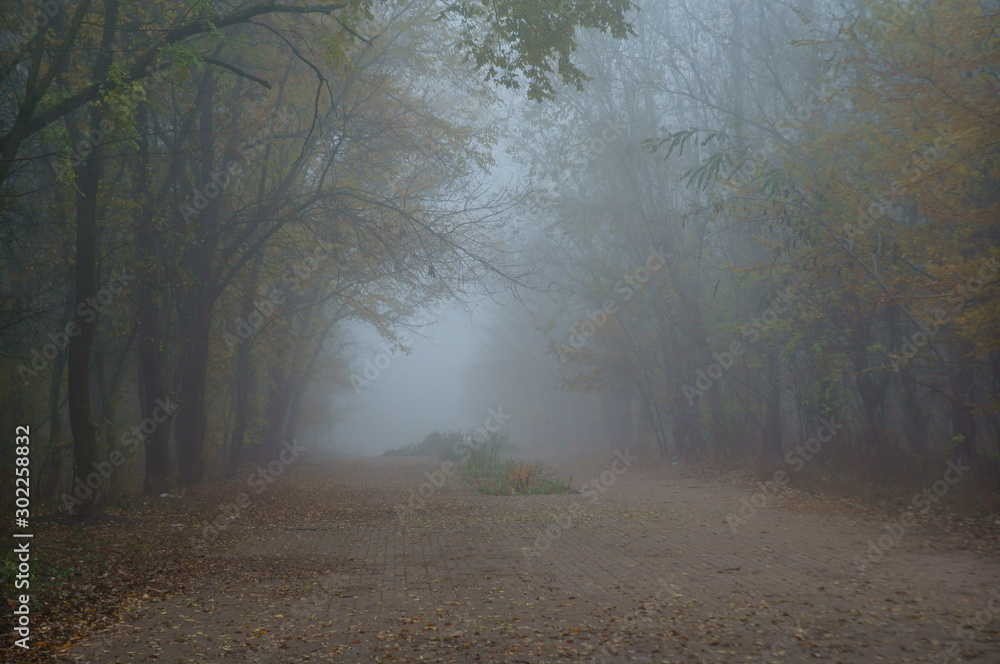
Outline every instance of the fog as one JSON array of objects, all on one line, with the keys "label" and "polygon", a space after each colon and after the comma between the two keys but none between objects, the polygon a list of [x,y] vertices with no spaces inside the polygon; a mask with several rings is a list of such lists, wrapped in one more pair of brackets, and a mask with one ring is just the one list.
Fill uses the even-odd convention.
[{"label": "fog", "polygon": [[9,480],[0,501],[10,539],[0,561],[4,662],[93,661],[322,662],[541,662],[1000,661],[996,605],[1000,583],[1000,26],[997,0],[162,0],[0,0],[0,474]]},{"label": "fog", "polygon": [[[996,305],[996,289],[982,286],[999,273],[992,250],[975,250],[972,231],[945,230],[931,220],[963,213],[987,223],[995,203],[972,196],[965,205],[922,183],[921,174],[937,173],[940,186],[975,191],[996,179],[969,177],[948,166],[990,137],[944,130],[973,120],[968,108],[986,109],[995,96],[972,77],[948,93],[967,99],[959,105],[941,96],[938,122],[906,100],[921,84],[898,82],[878,60],[852,62],[847,53],[892,50],[895,41],[916,42],[923,56],[899,65],[913,74],[942,54],[913,34],[942,17],[896,8],[765,2],[755,5],[683,2],[673,6],[648,2],[634,17],[635,37],[623,40],[592,31],[580,33],[579,53],[590,78],[581,89],[562,85],[554,98],[539,105],[515,89],[502,91],[496,111],[479,116],[498,133],[476,194],[504,221],[491,227],[491,269],[474,273],[471,288],[490,290],[498,302],[431,327],[411,356],[395,360],[361,396],[343,400],[355,409],[336,427],[333,445],[345,451],[370,453],[417,441],[433,429],[460,430],[479,425],[491,408],[505,409],[505,434],[524,454],[598,452],[629,446],[654,454],[715,459],[781,458],[836,415],[850,423],[829,463],[852,465],[851,454],[911,456],[919,466],[948,451],[947,440],[971,456],[996,447],[1000,420],[979,407],[991,402],[996,371],[958,349],[993,350],[984,329],[971,323]],[[469,273],[441,268],[434,273],[445,291],[468,284]],[[943,264],[934,263],[923,241],[947,248]],[[838,78],[835,61],[872,79]],[[971,294],[944,302],[971,276]],[[968,397],[956,412],[952,392],[960,384]],[[877,30],[845,29],[847,18]],[[903,96],[890,99],[880,92],[884,84]],[[878,145],[878,167],[864,155]]]},{"label": "fog", "polygon": [[[877,483],[886,466],[915,477],[954,451],[994,469],[1000,456],[998,180],[995,5],[957,0],[939,3],[733,0],[413,3],[390,0],[357,7],[254,5],[261,17],[290,12],[287,34],[218,2],[225,26],[190,19],[188,9],[170,0],[164,13],[129,4],[135,25],[107,25],[108,49],[92,44],[97,7],[77,2],[86,30],[68,35],[64,53],[45,34],[62,26],[63,13],[4,25],[0,117],[1,367],[7,378],[6,428],[36,422],[46,498],[82,481],[113,453],[130,460],[117,492],[155,495],[235,475],[302,439],[351,455],[375,455],[421,441],[432,431],[466,431],[502,422],[498,434],[520,455],[605,454],[627,447],[657,457],[746,466],[777,464],[833,421],[843,423],[823,462],[854,482]],[[34,5],[14,2],[4,16],[34,16]],[[166,20],[174,43],[149,45]],[[83,507],[99,511],[107,496],[97,492]]]},{"label": "fog", "polygon": [[338,452],[353,455],[377,455],[387,450],[418,442],[427,434],[436,430],[464,430],[482,426],[483,417],[475,413],[467,393],[470,367],[475,361],[481,342],[475,331],[473,313],[465,308],[448,307],[435,322],[411,331],[411,351],[408,355],[395,350],[367,326],[356,326],[346,331],[366,348],[352,364],[352,375],[364,379],[367,359],[377,368],[391,358],[387,366],[367,385],[337,397],[342,419],[329,433],[326,444]]}]

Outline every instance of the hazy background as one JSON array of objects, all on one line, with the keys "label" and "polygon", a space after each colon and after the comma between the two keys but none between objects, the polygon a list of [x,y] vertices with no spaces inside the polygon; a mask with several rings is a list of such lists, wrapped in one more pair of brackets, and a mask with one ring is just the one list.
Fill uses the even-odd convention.
[{"label": "hazy background", "polygon": [[[464,398],[467,373],[480,344],[475,335],[473,312],[450,306],[436,322],[420,330],[421,336],[412,331],[412,353],[395,357],[369,386],[357,392],[353,389],[337,397],[343,419],[331,430],[330,445],[339,452],[348,454],[377,455],[386,450],[419,441],[428,433],[437,429],[467,429],[482,426],[483,417],[476,417],[468,400]],[[360,351],[351,371],[361,376],[367,359],[374,360],[381,352],[382,339],[368,326],[356,325],[351,331],[366,350]]]},{"label": "hazy background", "polygon": [[[824,473],[876,487],[887,469],[933,479],[954,455],[974,460],[992,490],[1000,477],[1000,187],[995,2],[648,0],[638,12],[618,0],[423,3],[382,1],[335,18],[315,7],[284,25],[294,39],[220,6],[232,22],[212,32],[181,3],[133,4],[105,27],[109,48],[94,48],[92,28],[50,39],[78,6],[83,26],[105,25],[104,4],[66,0],[44,29],[0,20],[0,145],[0,370],[7,378],[0,418],[8,431],[30,423],[41,501],[56,501],[124,446],[133,464],[74,514],[89,518],[117,496],[197,486],[278,457],[287,441],[300,440],[354,454],[377,454],[421,441],[432,431],[482,428],[492,412],[506,415],[499,437],[521,458],[631,450],[768,469],[834,417],[846,427],[823,452]],[[477,305],[450,308],[410,339],[410,354],[388,358],[384,339],[459,297]],[[373,361],[382,365],[359,394],[351,380]],[[32,16],[38,6],[5,0],[6,16]],[[189,35],[173,46],[149,44],[153,34]],[[13,447],[0,445],[0,468],[13,467]],[[126,77],[96,97],[110,74]],[[164,402],[183,404],[164,419]],[[311,44],[308,57],[291,44]]]}]

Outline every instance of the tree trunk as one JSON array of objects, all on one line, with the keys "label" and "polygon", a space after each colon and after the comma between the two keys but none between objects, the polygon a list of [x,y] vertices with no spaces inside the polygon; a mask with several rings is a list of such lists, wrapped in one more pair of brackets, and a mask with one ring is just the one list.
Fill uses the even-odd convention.
[{"label": "tree trunk", "polygon": [[[74,311],[89,311],[90,321],[85,316],[79,325],[80,333],[70,338],[67,357],[69,418],[73,439],[74,477],[76,486],[80,487],[77,497],[81,502],[76,504],[75,515],[84,518],[96,515],[103,486],[91,487],[86,491],[88,476],[95,471],[97,439],[97,428],[92,415],[90,370],[97,315],[91,305],[97,294],[97,216],[98,212],[97,199],[102,169],[101,146],[97,146],[76,171],[77,188],[76,203],[76,242],[74,258],[74,278],[73,293]],[[94,106],[91,117],[91,131],[98,131],[103,115],[99,106]]]},{"label": "tree trunk", "polygon": [[[50,416],[47,458],[42,467],[40,494],[43,501],[54,497],[58,488],[62,469],[62,451],[63,406],[61,402],[62,392],[62,380],[67,361],[66,353],[59,353],[53,361],[53,366],[49,394],[49,410]],[[74,320],[74,308],[71,300],[67,300],[63,317],[64,324]]]},{"label": "tree trunk", "polygon": [[[249,416],[249,406],[254,390],[254,382],[251,362],[253,338],[240,339],[236,361],[235,384],[234,426],[227,456],[226,470],[227,474],[236,472],[240,465]],[[262,259],[259,253],[252,262],[241,304],[241,318],[245,321],[250,318],[254,305],[254,293],[256,293]]]},{"label": "tree trunk", "polygon": [[284,431],[287,412],[291,397],[291,390],[287,374],[283,372],[273,364],[268,374],[271,387],[268,393],[268,401],[265,413],[263,451],[266,459],[275,457],[280,450],[281,436]]},{"label": "tree trunk", "polygon": [[133,232],[136,244],[136,298],[138,337],[137,345],[140,412],[142,419],[151,419],[158,424],[144,441],[145,463],[143,491],[144,495],[158,495],[169,491],[171,464],[169,444],[172,419],[157,423],[156,414],[162,400],[169,398],[164,377],[163,332],[161,322],[161,313],[156,301],[159,287],[161,283],[154,218],[156,214],[150,177],[149,148],[147,137],[149,133],[148,104],[142,103],[138,109],[136,119],[140,147],[139,166],[135,175],[136,185],[140,206],[133,224]]},{"label": "tree trunk", "polygon": [[288,407],[288,413],[284,435],[284,440],[294,442],[297,432],[301,408],[302,397],[306,384],[304,380],[303,383],[295,388]]},{"label": "tree trunk", "polygon": [[[93,465],[96,460],[96,427],[92,413],[90,386],[90,363],[96,328],[96,311],[91,320],[84,320],[80,326],[80,333],[70,339],[67,359],[69,418],[73,439],[74,474],[76,483],[87,487],[87,477],[95,471]],[[98,212],[97,198],[103,169],[102,164],[103,145],[97,144],[76,171],[77,186],[76,201],[76,242],[74,258],[74,282],[73,291],[74,311],[79,313],[81,306],[93,311],[88,302],[97,296]],[[95,60],[94,68],[95,80],[101,80],[107,76],[113,56],[112,46],[118,18],[118,0],[106,0],[101,49]],[[87,493],[81,489],[80,504],[76,505],[75,515],[84,518],[93,516],[99,511],[101,488],[100,484]],[[104,135],[101,127],[104,116],[100,104],[91,107],[90,134],[96,136]]]},{"label": "tree trunk", "polygon": [[[917,393],[918,387],[914,381],[914,372],[911,364],[907,362],[900,370],[898,374],[898,388],[900,395],[900,402],[903,434],[910,452],[922,455],[927,452],[927,414],[924,407],[920,405]],[[891,306],[887,309],[886,316],[889,344],[889,351],[893,353],[900,353],[899,340],[903,338],[903,334],[900,317],[900,310],[898,306]]]},{"label": "tree trunk", "polygon": [[854,327],[849,353],[855,373],[857,388],[864,412],[867,425],[867,442],[870,449],[875,452],[884,453],[890,452],[891,447],[884,426],[884,407],[887,384],[887,375],[876,380],[873,376],[873,370],[869,363],[869,354],[867,349],[871,342],[871,336],[865,323],[857,323]]},{"label": "tree trunk", "polygon": [[979,455],[976,442],[976,433],[973,396],[974,370],[972,361],[967,357],[971,349],[967,342],[958,344],[956,350],[958,369],[954,372],[952,380],[952,393],[949,398],[953,437],[957,438],[957,448],[962,460],[973,463],[979,460]]},{"label": "tree trunk", "polygon": [[673,417],[675,434],[677,441],[677,446],[681,454],[687,456],[701,457],[705,452],[705,447],[701,429],[700,408],[700,396],[693,396],[693,402],[689,403],[687,397],[678,391],[673,403]]},{"label": "tree trunk", "polygon": [[187,336],[180,369],[179,406],[176,425],[178,462],[181,482],[186,486],[195,486],[204,482],[204,447],[207,428],[207,412],[204,406],[209,355],[212,307],[202,302],[190,302],[190,315],[182,322]]},{"label": "tree trunk", "polygon": [[780,408],[781,404],[780,393],[781,386],[780,381],[780,360],[778,348],[769,348],[767,363],[767,397],[762,446],[765,455],[781,458],[784,453],[782,442]]},{"label": "tree trunk", "polygon": [[[212,312],[220,291],[219,275],[215,273],[216,251],[220,237],[214,230],[219,221],[222,196],[214,196],[192,223],[191,232],[200,239],[183,258],[184,271],[191,281],[184,295],[181,309],[184,313],[180,322],[186,338],[181,360],[179,388],[180,404],[176,425],[178,463],[181,482],[186,486],[196,486],[204,481],[204,449],[207,430],[207,412],[205,408],[206,383],[208,369]],[[207,74],[200,83],[199,134],[202,151],[202,160],[199,178],[196,187],[202,187],[211,182],[215,163],[214,98],[215,80]]]}]

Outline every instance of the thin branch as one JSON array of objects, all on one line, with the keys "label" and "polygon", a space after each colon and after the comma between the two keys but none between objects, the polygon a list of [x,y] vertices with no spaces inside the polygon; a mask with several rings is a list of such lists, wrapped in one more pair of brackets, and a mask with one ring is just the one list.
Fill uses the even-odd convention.
[{"label": "thin branch", "polygon": [[221,67],[230,71],[237,75],[248,79],[259,84],[268,90],[272,89],[272,85],[266,80],[253,75],[240,69],[234,65],[217,59],[210,56],[202,56],[202,60],[207,63]]}]

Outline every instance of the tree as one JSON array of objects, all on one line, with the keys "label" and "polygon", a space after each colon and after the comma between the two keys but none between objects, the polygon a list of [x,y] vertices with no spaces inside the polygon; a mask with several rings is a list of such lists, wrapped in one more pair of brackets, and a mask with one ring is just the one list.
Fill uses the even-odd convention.
[{"label": "tree", "polygon": [[[112,306],[68,336],[67,385],[75,480],[84,483],[118,434],[129,441],[115,387],[132,388],[122,369],[137,370],[138,421],[160,423],[141,435],[146,455],[145,492],[162,493],[172,481],[170,441],[174,433],[180,480],[189,485],[203,481],[207,454],[214,459],[213,393],[230,383],[216,369],[237,362],[237,432],[228,445],[231,467],[238,459],[255,390],[251,377],[263,364],[250,343],[238,348],[219,342],[236,301],[243,316],[260,313],[249,339],[294,330],[289,363],[279,369],[271,439],[295,433],[314,367],[337,371],[319,357],[343,316],[366,319],[385,331],[424,301],[442,296],[442,278],[508,277],[493,231],[501,229],[508,194],[487,198],[473,174],[488,163],[489,132],[480,140],[451,107],[457,91],[491,101],[483,80],[515,87],[523,76],[538,100],[550,89],[549,77],[580,83],[586,76],[572,63],[577,25],[628,35],[627,1],[583,0],[544,10],[559,38],[543,42],[525,19],[544,4],[468,2],[442,10],[409,2],[358,0],[308,5],[257,3],[230,8],[167,2],[153,7],[123,0],[77,1],[44,7],[37,19],[27,3],[9,9],[32,18],[0,45],[5,105],[0,114],[0,208],[10,245],[36,239],[71,250],[72,278],[55,279],[44,295],[31,293],[28,283],[7,282],[23,307],[10,316],[11,335],[52,309],[69,318],[100,294],[115,261],[135,262],[135,277]],[[62,355],[49,379],[52,457],[58,460]],[[56,223],[30,224],[32,218],[53,219],[57,211],[36,193],[50,191],[58,205],[72,204],[72,232]],[[260,283],[277,284],[286,301],[261,314],[254,292]],[[294,284],[282,274],[305,259],[317,264]],[[82,517],[100,508],[104,486],[77,506]],[[428,49],[455,28],[457,51]],[[177,415],[159,421],[162,402],[177,397]],[[482,67],[479,77],[462,68],[463,53]],[[14,358],[27,357],[30,344],[16,341]],[[337,285],[332,292],[314,286],[332,275]],[[135,325],[110,317],[132,309]],[[315,241],[325,247],[323,257],[312,256]]]}]

